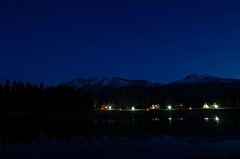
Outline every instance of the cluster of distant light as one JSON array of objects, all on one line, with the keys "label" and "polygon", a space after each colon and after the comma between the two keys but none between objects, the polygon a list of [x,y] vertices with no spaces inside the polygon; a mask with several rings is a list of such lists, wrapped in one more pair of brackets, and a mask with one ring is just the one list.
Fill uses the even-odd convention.
[{"label": "cluster of distant light", "polygon": [[[205,103],[203,107],[203,109],[208,109],[213,108],[218,109],[219,107],[220,106],[215,103],[213,105],[209,106]],[[113,110],[113,107],[111,106],[105,106],[100,109],[104,110]],[[166,110],[171,110],[174,108],[170,105],[169,104],[166,108],[168,109]],[[135,106],[133,106],[129,109],[133,111],[136,110]],[[151,109],[156,109],[155,105],[154,107],[150,107],[150,109],[148,108],[145,109],[148,111]],[[189,111],[190,110],[194,109],[192,107],[188,107]],[[122,108],[119,108],[114,110],[120,110],[121,112]],[[140,110],[145,110],[143,109],[137,109]],[[180,106],[182,106],[181,104]]]},{"label": "cluster of distant light", "polygon": [[[218,116],[215,116],[213,119],[217,122],[220,120]],[[212,119],[210,118],[204,118],[205,121],[208,122]]]},{"label": "cluster of distant light", "polygon": [[[208,122],[212,119],[213,119],[217,122],[221,121],[219,120],[221,119],[217,116],[213,117],[215,118],[204,118],[205,121]],[[176,118],[176,121],[183,121],[186,119],[182,118]],[[152,121],[160,121],[160,118],[152,118]],[[168,120],[171,121],[172,121],[172,117],[169,117]]]},{"label": "cluster of distant light", "polygon": [[203,106],[204,109],[216,108],[215,109],[219,108],[219,104],[218,106],[215,102],[214,104],[209,106],[206,102]]}]

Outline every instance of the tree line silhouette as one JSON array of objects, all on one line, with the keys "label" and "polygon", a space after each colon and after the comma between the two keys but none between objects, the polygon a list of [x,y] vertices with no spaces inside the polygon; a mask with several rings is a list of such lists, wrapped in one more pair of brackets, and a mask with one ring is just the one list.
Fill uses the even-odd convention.
[{"label": "tree line silhouette", "polygon": [[240,84],[236,83],[231,85],[223,83],[203,83],[199,84],[179,84],[162,86],[142,87],[127,87],[113,90],[110,94],[106,100],[110,104],[116,107],[120,107],[124,108],[125,107],[130,108],[134,105],[136,108],[145,109],[151,107],[152,104],[159,104],[161,108],[166,108],[169,104],[173,107],[178,104],[182,104],[188,107],[198,108],[202,108],[205,102],[212,104],[215,102],[221,107],[240,107]]},{"label": "tree line silhouette", "polygon": [[44,113],[67,112],[78,112],[93,109],[93,101],[90,94],[87,92],[79,90],[75,90],[74,88],[61,86],[56,87],[50,86],[45,88],[43,83],[39,84],[41,85],[32,84],[27,81],[26,85],[20,81],[18,82],[14,81],[11,85],[9,79],[7,79],[5,85],[0,85],[0,112],[5,113]]},{"label": "tree line silhouette", "polygon": [[0,113],[45,113],[78,112],[90,110],[96,108],[100,108],[103,103],[111,104],[115,108],[130,108],[134,106],[139,109],[144,109],[148,108],[153,104],[160,104],[161,108],[165,108],[169,105],[175,106],[175,105],[180,103],[185,105],[186,107],[201,108],[205,102],[212,104],[215,102],[221,107],[240,107],[240,84],[238,83],[230,85],[229,84],[209,83],[191,85],[177,85],[155,86],[148,87],[140,86],[135,86],[116,89],[104,89],[99,92],[95,90],[76,89],[72,87],[66,87],[62,85],[56,87],[50,86],[46,88],[42,82],[40,85],[32,84],[28,82],[25,85],[22,81],[17,82],[15,81],[11,84],[7,78],[5,85],[0,85]]}]

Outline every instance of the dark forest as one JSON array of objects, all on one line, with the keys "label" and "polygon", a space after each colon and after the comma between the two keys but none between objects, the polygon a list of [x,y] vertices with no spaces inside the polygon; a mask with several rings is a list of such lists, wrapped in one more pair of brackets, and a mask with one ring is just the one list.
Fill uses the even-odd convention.
[{"label": "dark forest", "polygon": [[185,108],[190,107],[197,108],[201,108],[205,102],[212,104],[215,102],[222,107],[240,107],[240,91],[238,83],[233,85],[212,83],[193,85],[170,85],[162,86],[140,87],[128,87],[117,89],[104,89],[99,92],[92,90],[77,90],[71,87],[60,86],[54,87],[53,86],[45,87],[42,82],[40,85],[32,84],[28,82],[25,85],[22,81],[17,82],[15,81],[11,83],[9,79],[7,79],[5,85],[0,85],[0,98],[1,104],[0,111],[3,113],[45,113],[80,112],[100,108],[102,103],[111,104],[115,108],[123,108],[129,109],[132,105],[139,109],[144,109],[148,108],[153,104],[159,104],[163,110],[168,105],[174,106],[180,103],[184,104]]}]

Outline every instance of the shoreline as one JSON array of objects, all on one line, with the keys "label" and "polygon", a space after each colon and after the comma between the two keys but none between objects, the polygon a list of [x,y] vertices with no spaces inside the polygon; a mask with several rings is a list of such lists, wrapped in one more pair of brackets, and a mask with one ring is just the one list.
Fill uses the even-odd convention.
[{"label": "shoreline", "polygon": [[171,117],[176,118],[213,118],[217,116],[221,118],[240,118],[240,109],[238,108],[223,108],[221,109],[208,109],[178,110],[174,109],[170,110],[139,110],[137,109],[133,111],[133,110],[95,110],[83,112],[73,113],[1,113],[0,116],[1,118],[8,117],[14,117],[18,118],[23,117],[37,117],[49,119],[80,119],[84,120],[99,119],[122,119],[143,118],[167,118]]}]

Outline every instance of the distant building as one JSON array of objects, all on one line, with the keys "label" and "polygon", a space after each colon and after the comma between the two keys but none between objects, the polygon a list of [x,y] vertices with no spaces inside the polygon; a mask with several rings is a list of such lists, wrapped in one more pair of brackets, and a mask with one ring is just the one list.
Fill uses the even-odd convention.
[{"label": "distant building", "polygon": [[175,108],[178,109],[184,109],[185,107],[185,105],[181,103],[177,103],[176,105],[175,103]]},{"label": "distant building", "polygon": [[101,105],[101,109],[104,110],[108,109],[112,109],[112,106],[109,104],[104,103]]},{"label": "distant building", "polygon": [[219,107],[214,101],[214,104],[209,106],[211,107],[209,108],[215,109],[219,108]]},{"label": "distant building", "polygon": [[220,107],[214,102],[213,105],[208,104],[210,103],[206,103],[203,105],[203,109],[216,109]]},{"label": "distant building", "polygon": [[209,109],[210,107],[208,103],[206,103],[203,105],[203,109]]},{"label": "distant building", "polygon": [[160,105],[158,104],[152,104],[151,109],[160,109]]}]

